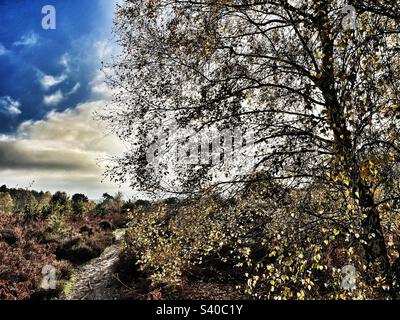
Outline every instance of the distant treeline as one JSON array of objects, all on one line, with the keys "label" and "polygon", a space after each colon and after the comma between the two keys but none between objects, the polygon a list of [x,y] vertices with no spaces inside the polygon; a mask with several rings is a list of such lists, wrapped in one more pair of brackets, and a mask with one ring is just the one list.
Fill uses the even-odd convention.
[{"label": "distant treeline", "polygon": [[[48,191],[39,191],[20,188],[10,188],[3,184],[0,188],[0,212],[9,213],[16,213],[28,217],[47,217],[53,214],[58,213],[66,214],[71,213],[78,216],[84,216],[90,213],[94,213],[102,216],[113,213],[119,213],[141,207],[150,207],[154,202],[141,199],[130,199],[125,201],[122,192],[117,192],[114,196],[105,192],[100,200],[96,202],[88,198],[85,194],[77,193],[70,196],[65,192],[58,191],[53,194]],[[175,198],[169,198],[159,202],[169,204],[175,204],[180,201]]]}]

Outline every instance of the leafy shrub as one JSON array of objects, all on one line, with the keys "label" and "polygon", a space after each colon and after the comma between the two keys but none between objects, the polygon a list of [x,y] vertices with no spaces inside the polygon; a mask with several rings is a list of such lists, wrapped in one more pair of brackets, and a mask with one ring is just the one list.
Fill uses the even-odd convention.
[{"label": "leafy shrub", "polygon": [[36,198],[31,194],[29,193],[26,198],[25,201],[25,203],[22,214],[23,214],[25,218],[35,218],[41,214],[41,212],[39,212],[38,202]]},{"label": "leafy shrub", "polygon": [[[243,191],[234,199],[223,199],[212,194],[207,194],[172,205],[158,203],[146,209],[137,210],[131,214],[130,226],[126,236],[126,244],[132,255],[136,257],[138,265],[149,274],[154,286],[176,288],[182,286],[185,278],[234,284],[244,297],[271,299],[339,299],[384,298],[389,296],[388,279],[380,278],[373,268],[367,266],[360,236],[353,230],[359,230],[357,204],[343,203],[337,191],[316,185],[311,189],[285,190],[269,184],[258,184]],[[347,291],[342,288],[342,268],[347,265],[355,266],[357,274],[357,290]],[[387,240],[394,242],[392,234],[399,231],[399,220],[392,211],[388,216],[382,213]],[[393,249],[392,257],[398,257],[398,251]],[[307,207],[303,198],[308,198]]]},{"label": "leafy shrub", "polygon": [[68,229],[66,224],[65,217],[58,207],[58,204],[54,207],[53,205],[52,210],[54,210],[49,216],[47,220],[50,228],[51,232],[57,235],[64,237],[68,234]]},{"label": "leafy shrub", "polygon": [[150,274],[154,284],[179,285],[184,272],[188,272],[191,266],[202,263],[204,259],[219,251],[230,239],[230,217],[229,212],[218,206],[218,199],[205,195],[180,206],[176,207],[165,204],[158,204],[151,210],[136,211],[132,216],[127,234],[127,245],[138,256],[138,261]]},{"label": "leafy shrub", "polygon": [[12,210],[14,206],[14,202],[12,198],[8,192],[0,192],[0,213],[10,213]]}]

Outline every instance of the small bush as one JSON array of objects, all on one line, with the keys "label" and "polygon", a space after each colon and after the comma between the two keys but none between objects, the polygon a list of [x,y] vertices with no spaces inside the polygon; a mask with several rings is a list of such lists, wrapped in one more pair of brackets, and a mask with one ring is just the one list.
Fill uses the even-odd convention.
[{"label": "small bush", "polygon": [[99,225],[102,230],[107,231],[111,231],[113,229],[112,224],[108,221],[107,221],[104,220],[100,222]]},{"label": "small bush", "polygon": [[79,236],[66,241],[60,244],[55,253],[58,259],[62,259],[67,260],[75,264],[81,264],[87,262],[92,259],[98,257],[104,250],[106,248],[112,244],[114,240],[112,233],[102,233],[100,234],[96,234],[92,236]]},{"label": "small bush", "polygon": [[79,229],[79,233],[82,234],[89,235],[87,236],[93,235],[94,231],[93,228],[87,225],[85,225]]},{"label": "small bush", "polygon": [[11,213],[14,206],[14,202],[12,198],[8,192],[0,192],[0,213]]},{"label": "small bush", "polygon": [[18,237],[16,233],[13,229],[4,229],[0,231],[0,241],[2,241],[9,245],[10,246],[12,246],[16,244],[18,240]]}]

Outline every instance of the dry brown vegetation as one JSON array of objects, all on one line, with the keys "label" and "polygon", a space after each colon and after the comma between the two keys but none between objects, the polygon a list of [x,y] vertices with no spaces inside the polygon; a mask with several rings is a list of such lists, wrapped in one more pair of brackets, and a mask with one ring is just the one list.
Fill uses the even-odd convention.
[{"label": "dry brown vegetation", "polygon": [[[71,210],[67,199],[66,203],[51,209],[51,204],[35,214],[20,212],[0,212],[0,299],[39,299],[62,298],[64,287],[70,279],[76,266],[99,256],[105,248],[112,244],[114,240],[112,231],[126,222],[126,214],[122,212],[102,211],[101,215],[95,210],[95,206],[83,215],[77,215]],[[42,270],[45,265],[50,265],[56,267],[57,283],[57,290],[41,290],[41,283],[43,278]],[[25,190],[23,194],[30,194]]]}]

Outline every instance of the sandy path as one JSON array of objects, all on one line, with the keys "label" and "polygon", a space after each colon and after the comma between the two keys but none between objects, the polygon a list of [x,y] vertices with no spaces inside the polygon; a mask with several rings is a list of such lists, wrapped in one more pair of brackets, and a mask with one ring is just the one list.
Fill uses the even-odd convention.
[{"label": "sandy path", "polygon": [[124,230],[116,230],[114,234],[117,240],[115,244],[109,247],[98,257],[79,267],[76,272],[76,280],[72,287],[69,294],[66,296],[66,300],[113,300],[118,299],[119,290],[121,285],[113,273],[114,266],[118,260],[121,250],[121,240],[124,234]]}]

